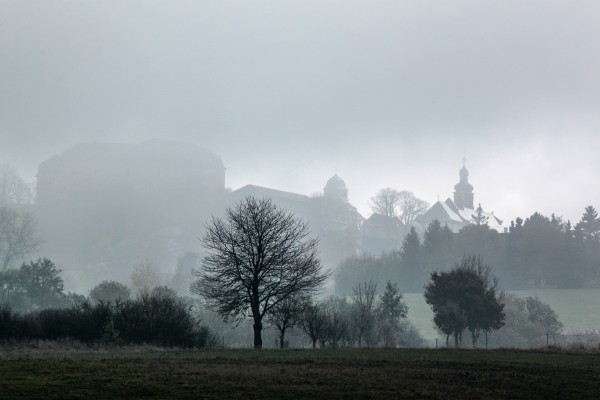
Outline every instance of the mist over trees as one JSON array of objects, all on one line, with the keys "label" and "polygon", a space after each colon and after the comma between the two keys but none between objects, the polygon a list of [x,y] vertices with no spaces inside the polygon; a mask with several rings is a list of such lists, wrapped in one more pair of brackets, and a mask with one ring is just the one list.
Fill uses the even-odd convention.
[{"label": "mist over trees", "polygon": [[17,171],[13,166],[6,164],[2,164],[0,167],[0,206],[29,204],[33,202],[34,198],[33,191],[30,185],[26,183],[24,179],[18,175]]},{"label": "mist over trees", "polygon": [[525,219],[519,218],[512,222],[507,233],[500,233],[492,229],[483,221],[466,226],[456,233],[434,220],[421,235],[414,227],[405,237],[399,251],[385,253],[378,255],[364,254],[345,259],[334,272],[335,292],[341,294],[350,294],[353,283],[370,279],[382,285],[388,279],[398,282],[402,291],[422,291],[430,273],[437,270],[444,270],[467,254],[477,254],[494,266],[495,274],[500,278],[507,289],[520,289],[534,287],[566,288],[599,287],[600,255],[600,221],[594,208],[588,205],[581,219],[575,226],[553,215],[549,217],[536,213]]},{"label": "mist over trees", "polygon": [[331,296],[316,302],[311,302],[305,309],[299,321],[299,325],[302,331],[311,341],[313,348],[317,346],[334,348],[341,347],[418,347],[423,344],[423,340],[412,324],[406,320],[408,308],[396,284],[390,281],[386,282],[383,294],[378,293],[377,284],[371,281],[357,282],[353,288],[353,294],[349,297],[344,296],[340,297]]},{"label": "mist over trees", "polygon": [[91,290],[89,294],[89,298],[91,302],[96,304],[104,302],[110,302],[114,303],[121,300],[126,300],[130,298],[131,294],[131,290],[125,285],[119,282],[113,281],[102,281]]},{"label": "mist over trees", "polygon": [[37,221],[32,214],[25,211],[20,211],[8,206],[0,206],[0,270],[5,270],[10,267],[23,260],[29,254],[39,246],[40,242],[37,232]]}]

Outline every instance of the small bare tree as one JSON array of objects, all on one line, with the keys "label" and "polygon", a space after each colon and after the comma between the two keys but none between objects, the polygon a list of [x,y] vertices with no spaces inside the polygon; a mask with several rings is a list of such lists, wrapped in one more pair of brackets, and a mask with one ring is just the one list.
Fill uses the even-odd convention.
[{"label": "small bare tree", "polygon": [[308,225],[274,204],[270,199],[259,199],[249,196],[232,207],[227,209],[223,218],[215,218],[207,225],[203,243],[207,253],[203,260],[201,269],[193,271],[197,279],[193,284],[191,290],[205,299],[209,307],[220,315],[224,320],[233,319],[239,320],[245,316],[251,316],[253,320],[254,338],[254,348],[262,348],[262,321],[278,304],[292,297],[309,297],[319,290],[329,275],[323,272],[317,253],[318,240],[308,238],[309,232]]},{"label": "small bare tree", "polygon": [[0,207],[0,261],[1,269],[5,270],[9,267],[22,260],[22,258],[32,251],[39,245],[40,241],[37,235],[37,222],[31,214],[24,212],[19,212],[9,207]]},{"label": "small bare tree", "polygon": [[158,269],[149,259],[145,261],[137,264],[131,274],[131,287],[136,294],[142,294],[162,285],[163,280]]},{"label": "small bare tree", "polygon": [[372,281],[357,284],[353,289],[352,302],[353,309],[352,316],[355,332],[359,347],[361,347],[363,342],[372,343],[373,335],[375,329],[376,317],[375,313],[376,311],[376,294],[377,284]]},{"label": "small bare tree", "polygon": [[33,192],[31,188],[17,173],[14,167],[7,164],[0,165],[0,206],[6,205],[23,204],[28,204],[32,202],[33,198]]},{"label": "small bare tree", "polygon": [[323,337],[327,322],[327,311],[325,305],[322,303],[317,303],[313,304],[309,304],[305,309],[300,320],[300,326],[302,330],[311,340],[313,349],[316,348],[316,344],[319,339]]},{"label": "small bare tree", "polygon": [[268,321],[279,331],[279,346],[282,350],[285,346],[285,334],[287,330],[294,327],[298,323],[302,316],[302,315],[308,304],[307,299],[293,297],[289,297],[278,303],[271,311],[268,315]]}]

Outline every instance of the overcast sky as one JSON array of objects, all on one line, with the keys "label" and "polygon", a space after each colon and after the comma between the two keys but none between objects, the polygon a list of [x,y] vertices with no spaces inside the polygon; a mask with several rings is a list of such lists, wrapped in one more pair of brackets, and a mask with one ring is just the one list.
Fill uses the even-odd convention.
[{"label": "overcast sky", "polygon": [[194,142],[222,156],[227,172],[227,185],[234,189],[250,183],[308,194],[321,190],[327,179],[337,172],[347,183],[351,202],[368,215],[368,199],[378,188],[389,186],[412,192],[432,203],[451,195],[465,154],[477,202],[508,220],[538,211],[578,220],[586,204],[600,205],[600,1],[359,1],[147,1],[53,1],[1,0],[0,5],[0,162],[10,162],[31,180],[39,163],[75,144],[90,141],[138,142],[158,138]]}]

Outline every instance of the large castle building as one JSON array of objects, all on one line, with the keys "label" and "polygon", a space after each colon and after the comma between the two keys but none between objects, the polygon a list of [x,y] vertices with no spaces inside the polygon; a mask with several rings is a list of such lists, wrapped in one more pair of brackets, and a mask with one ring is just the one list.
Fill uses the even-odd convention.
[{"label": "large castle building", "polygon": [[183,251],[200,251],[199,241],[205,221],[222,208],[225,194],[225,169],[219,156],[193,144],[168,141],[150,141],[141,144],[87,143],[74,146],[40,164],[37,176],[37,199],[35,208],[43,241],[39,253],[54,259],[65,270],[67,279],[79,282],[98,282],[105,279],[115,279],[127,283],[133,266],[148,260],[163,270],[172,266]]},{"label": "large castle building", "polygon": [[[272,199],[276,204],[308,222],[313,235],[319,238],[320,255],[324,265],[334,268],[341,260],[358,253],[378,253],[400,249],[403,238],[410,228],[396,218],[373,214],[366,220],[348,200],[348,189],[344,181],[336,174],[326,182],[321,195],[310,196],[253,185],[247,185],[228,193],[225,188],[225,169],[220,157],[195,145],[164,141],[152,141],[140,144],[90,143],[74,146],[40,164],[37,177],[37,200],[33,208],[38,219],[40,233],[44,240],[40,253],[57,261],[72,281],[95,283],[105,279],[114,279],[126,282],[134,265],[149,259],[162,269],[172,267],[177,257],[188,251],[200,252],[204,225],[212,215],[221,215],[225,208],[249,196]],[[454,187],[453,198],[437,202],[425,213],[415,220],[414,224],[422,233],[429,223],[436,219],[456,232],[474,221],[477,211],[467,168],[463,165],[459,172],[459,181]],[[492,213],[479,212],[491,228],[503,232],[505,228],[502,221]]]},{"label": "large castle building", "polygon": [[360,228],[364,219],[348,201],[348,190],[344,181],[336,174],[327,181],[323,191],[323,195],[310,196],[253,185],[247,185],[228,194],[225,200],[225,205],[229,206],[242,200],[247,196],[253,196],[259,198],[270,198],[274,203],[308,222],[312,233],[319,238],[319,248],[322,261],[325,265],[333,267],[343,259],[356,253]]}]

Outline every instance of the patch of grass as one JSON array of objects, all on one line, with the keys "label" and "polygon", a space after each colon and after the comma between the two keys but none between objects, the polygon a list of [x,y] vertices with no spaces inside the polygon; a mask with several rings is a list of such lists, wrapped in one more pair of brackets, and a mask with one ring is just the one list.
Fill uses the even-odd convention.
[{"label": "patch of grass", "polygon": [[370,349],[312,350],[244,350],[176,351],[116,349],[112,351],[60,351],[52,353],[32,353],[22,352],[4,353],[0,362],[0,399],[82,399],[97,398],[110,399],[133,398],[155,399],[220,398],[292,399],[301,398],[320,399],[343,398],[355,399],[376,398],[386,399],[395,398],[536,399],[597,398],[600,388],[600,357],[596,354],[575,354],[502,350],[489,351],[477,350]]}]

